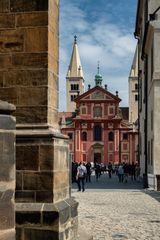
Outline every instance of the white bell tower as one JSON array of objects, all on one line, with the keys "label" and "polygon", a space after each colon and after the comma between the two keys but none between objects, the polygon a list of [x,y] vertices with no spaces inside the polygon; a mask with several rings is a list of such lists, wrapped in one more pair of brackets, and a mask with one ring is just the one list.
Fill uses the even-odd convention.
[{"label": "white bell tower", "polygon": [[66,78],[66,84],[67,108],[67,112],[74,112],[76,108],[76,104],[74,101],[75,98],[83,93],[84,93],[84,79],[82,67],[79,54],[77,43],[77,36],[74,37],[74,42],[71,59]]}]

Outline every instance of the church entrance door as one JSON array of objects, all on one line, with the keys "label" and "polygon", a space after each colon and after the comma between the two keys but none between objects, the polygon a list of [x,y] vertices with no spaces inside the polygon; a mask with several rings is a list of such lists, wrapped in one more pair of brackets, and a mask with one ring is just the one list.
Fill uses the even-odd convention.
[{"label": "church entrance door", "polygon": [[94,162],[99,163],[100,164],[102,160],[101,157],[101,153],[94,153]]}]

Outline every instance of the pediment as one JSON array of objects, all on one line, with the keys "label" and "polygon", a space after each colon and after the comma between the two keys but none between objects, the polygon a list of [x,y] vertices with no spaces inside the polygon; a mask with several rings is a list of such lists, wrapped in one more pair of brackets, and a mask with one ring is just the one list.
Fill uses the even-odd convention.
[{"label": "pediment", "polygon": [[91,95],[91,99],[94,100],[98,100],[105,99],[105,95],[102,91],[98,90],[94,91]]},{"label": "pediment", "polygon": [[106,94],[105,97],[105,99],[109,100],[113,100],[113,98]]},{"label": "pediment", "polygon": [[116,99],[114,98],[109,94],[102,92],[104,91],[97,90],[92,93],[88,94],[88,95],[83,97],[83,98],[80,99],[82,100],[107,100],[111,101]]},{"label": "pediment", "polygon": [[122,100],[117,96],[115,95],[101,87],[97,86],[95,86],[95,87],[89,90],[78,97],[77,97],[75,101],[78,102],[80,99],[80,101],[87,100],[103,100],[112,101],[116,101],[120,102]]},{"label": "pediment", "polygon": [[91,95],[89,95],[83,98],[84,99],[88,100],[91,99]]}]

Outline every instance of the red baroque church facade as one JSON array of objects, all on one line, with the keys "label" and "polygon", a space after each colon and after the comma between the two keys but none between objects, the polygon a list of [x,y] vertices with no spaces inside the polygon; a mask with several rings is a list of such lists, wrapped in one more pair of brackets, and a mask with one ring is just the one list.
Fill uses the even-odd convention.
[{"label": "red baroque church facade", "polygon": [[[67,74],[67,89],[69,98],[67,99],[68,105],[73,107],[74,105],[68,101],[73,101],[75,105],[75,111],[69,112],[63,112],[59,113],[60,124],[62,133],[68,135],[70,140],[70,152],[71,160],[77,162],[85,161],[102,163],[107,164],[110,162],[113,164],[117,164],[122,162],[126,162],[130,163],[138,161],[137,157],[138,153],[137,144],[137,131],[133,129],[133,125],[129,124],[128,117],[128,108],[120,108],[119,104],[121,100],[118,96],[118,91],[115,95],[107,90],[107,85],[102,86],[102,77],[99,73],[99,67],[98,69],[98,73],[95,77],[95,87],[91,88],[89,87],[88,91],[84,92],[80,91],[79,95],[78,89],[84,89],[80,86],[82,77],[83,71],[80,76],[79,71],[80,67],[82,71],[79,55],[77,46],[77,42],[75,40],[69,69],[69,74]],[[75,92],[74,85],[76,85],[76,90]]]},{"label": "red baroque church facade", "polygon": [[130,126],[127,120],[123,118],[125,108],[119,108],[119,104],[121,100],[118,95],[114,95],[106,90],[100,86],[96,86],[79,96],[75,100],[77,109],[75,115],[70,113],[60,113],[62,132],[70,137],[70,149],[71,159],[77,162],[86,161],[102,163],[106,164],[109,162],[116,164],[122,162],[126,162],[131,163],[137,161],[137,132],[133,130],[132,126]]}]

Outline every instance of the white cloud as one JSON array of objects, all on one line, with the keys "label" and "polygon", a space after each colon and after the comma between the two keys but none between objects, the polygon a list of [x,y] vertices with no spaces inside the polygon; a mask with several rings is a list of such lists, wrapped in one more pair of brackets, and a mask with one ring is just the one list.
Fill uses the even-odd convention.
[{"label": "white cloud", "polygon": [[65,93],[65,85],[66,81],[65,78],[70,60],[72,48],[73,41],[73,37],[76,33],[78,36],[78,44],[82,65],[84,72],[86,83],[86,90],[89,83],[94,87],[94,76],[97,70],[97,61],[100,61],[101,73],[104,79],[104,84],[108,83],[108,89],[112,89],[111,90],[114,94],[117,89],[123,98],[122,105],[128,105],[128,76],[130,69],[135,49],[136,43],[133,36],[125,26],[119,27],[116,22],[111,24],[104,16],[97,20],[93,22],[89,21],[84,10],[83,12],[72,0],[72,5],[70,2],[64,6],[62,6],[61,13],[61,33],[60,35],[61,39],[60,62],[60,110],[65,110],[65,105],[64,96],[62,97]]}]

